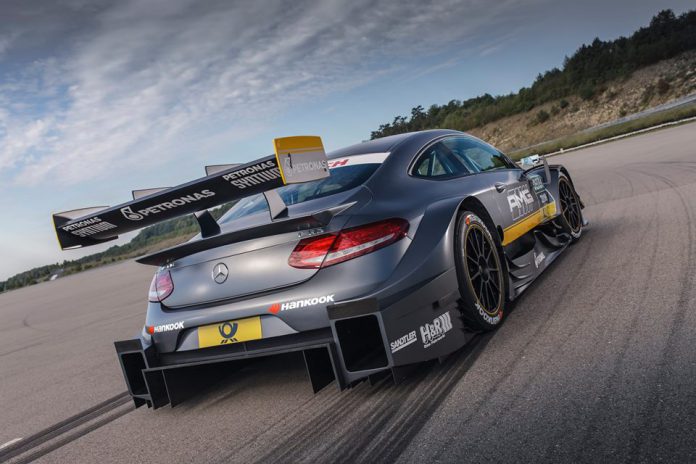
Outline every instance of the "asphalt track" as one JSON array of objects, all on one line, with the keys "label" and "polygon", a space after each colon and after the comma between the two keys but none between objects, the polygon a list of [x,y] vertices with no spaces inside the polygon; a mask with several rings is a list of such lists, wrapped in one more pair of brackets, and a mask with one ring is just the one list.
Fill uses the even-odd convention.
[{"label": "asphalt track", "polygon": [[144,301],[152,270],[131,262],[107,267],[0,295],[0,445],[22,438],[0,449],[0,462],[211,462],[631,462],[696,462],[696,288],[695,284],[696,124],[689,124],[601,145],[554,158],[569,167],[587,207],[585,212],[592,226],[517,302],[504,325],[495,334],[482,336],[441,364],[423,365],[409,380],[396,386],[386,381],[340,393],[333,385],[313,396],[300,358],[287,355],[254,363],[176,408],[134,410],[127,397],[111,341],[137,335],[143,323]]}]

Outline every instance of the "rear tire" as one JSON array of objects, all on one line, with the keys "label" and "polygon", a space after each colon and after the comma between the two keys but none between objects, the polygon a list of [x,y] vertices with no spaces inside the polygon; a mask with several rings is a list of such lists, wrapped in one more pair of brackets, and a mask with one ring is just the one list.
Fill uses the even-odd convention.
[{"label": "rear tire", "polygon": [[502,322],[505,309],[507,274],[501,247],[497,236],[491,233],[487,225],[475,212],[465,211],[459,215],[457,223],[455,245],[455,254],[460,292],[463,301],[462,314],[468,326],[474,330],[489,331],[498,327]]}]

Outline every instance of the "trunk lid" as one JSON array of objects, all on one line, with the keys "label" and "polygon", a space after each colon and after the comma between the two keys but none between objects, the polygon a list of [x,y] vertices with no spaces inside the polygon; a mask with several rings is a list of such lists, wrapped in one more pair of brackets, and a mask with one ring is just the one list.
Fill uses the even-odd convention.
[{"label": "trunk lid", "polygon": [[[167,307],[178,308],[242,298],[299,284],[310,279],[317,273],[318,269],[299,269],[288,265],[288,258],[301,239],[297,231],[255,238],[202,251],[176,260],[169,269],[174,285],[173,293],[162,303]],[[290,218],[352,202],[357,202],[350,210],[368,202],[370,197],[367,189],[358,188],[347,192],[290,206],[288,213]],[[271,222],[268,212],[263,211],[223,224],[223,233],[253,227]],[[325,231],[333,231],[340,230],[350,216],[344,213],[333,218]]]}]

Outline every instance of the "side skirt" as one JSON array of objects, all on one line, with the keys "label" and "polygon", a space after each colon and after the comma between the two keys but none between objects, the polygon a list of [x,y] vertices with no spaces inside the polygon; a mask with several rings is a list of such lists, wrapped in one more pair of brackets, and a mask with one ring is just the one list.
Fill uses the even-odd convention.
[{"label": "side skirt", "polygon": [[507,253],[511,246],[506,247],[506,256],[509,272],[510,299],[516,299],[568,246],[572,241],[570,236],[564,232],[555,222],[551,221],[529,232],[518,240],[525,240],[532,245],[512,257]]}]

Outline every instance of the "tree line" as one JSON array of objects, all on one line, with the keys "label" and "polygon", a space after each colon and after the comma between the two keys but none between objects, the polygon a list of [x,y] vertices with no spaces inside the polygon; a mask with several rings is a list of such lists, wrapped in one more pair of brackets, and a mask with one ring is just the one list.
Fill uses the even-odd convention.
[{"label": "tree line", "polygon": [[[53,275],[58,273],[62,276],[71,274],[103,265],[134,257],[144,253],[148,250],[154,248],[158,243],[175,238],[184,238],[196,234],[199,230],[197,222],[192,215],[173,219],[147,227],[141,231],[129,242],[123,245],[115,245],[102,252],[93,254],[74,260],[66,260],[62,262],[38,267],[19,273],[0,283],[0,293],[48,280]],[[220,207],[210,210],[214,218],[218,219],[233,206],[235,202],[231,202]]]},{"label": "tree line", "polygon": [[371,135],[372,139],[407,132],[436,128],[447,128],[465,131],[508,116],[528,111],[541,104],[571,96],[578,96],[586,100],[592,99],[598,92],[603,90],[603,85],[612,80],[629,77],[635,70],[696,48],[696,9],[677,16],[670,10],[662,10],[652,18],[649,25],[638,30],[629,37],[621,37],[615,40],[603,41],[597,38],[590,44],[583,45],[571,56],[565,58],[562,68],[554,68],[538,76],[531,86],[521,88],[518,92],[494,97],[488,94],[461,101],[453,100],[443,105],[432,105],[426,110],[420,105],[413,108],[409,116],[396,116],[392,122],[380,125]]}]

